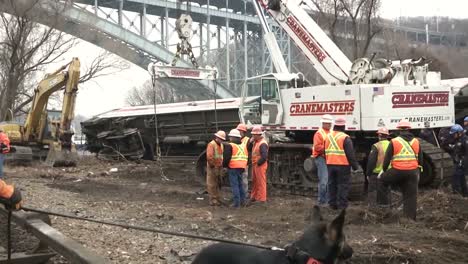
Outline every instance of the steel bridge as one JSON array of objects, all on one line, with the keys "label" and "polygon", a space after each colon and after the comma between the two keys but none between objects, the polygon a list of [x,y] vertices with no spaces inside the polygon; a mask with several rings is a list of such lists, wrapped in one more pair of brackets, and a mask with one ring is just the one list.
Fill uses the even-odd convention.
[{"label": "steel bridge", "polygon": [[[105,49],[145,69],[150,61],[160,61],[164,63],[170,63],[174,55],[178,38],[175,32],[175,20],[182,13],[189,12],[195,23],[193,40],[194,52],[202,66],[207,65],[216,66],[220,72],[219,76],[218,95],[225,98],[239,95],[240,88],[245,78],[272,71],[272,63],[263,40],[261,27],[250,0],[194,0],[190,1],[164,0],[76,0],[72,1],[50,0],[15,0],[17,8],[11,8],[9,0],[0,0],[0,11],[13,14],[22,10],[30,13],[31,18],[37,22],[57,29],[87,41]],[[290,71],[302,71],[297,66],[305,57],[292,45],[288,36],[272,21],[272,27],[276,35]],[[393,27],[393,31],[402,33],[411,40],[420,41],[425,38],[425,31],[407,28]],[[443,44],[444,34],[431,32],[430,39]],[[178,61],[178,66],[192,66],[188,61]]]}]

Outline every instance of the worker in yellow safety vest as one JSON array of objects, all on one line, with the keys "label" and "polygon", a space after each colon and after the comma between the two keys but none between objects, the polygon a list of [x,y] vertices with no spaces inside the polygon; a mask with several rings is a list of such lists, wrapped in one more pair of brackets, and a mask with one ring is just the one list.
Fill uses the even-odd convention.
[{"label": "worker in yellow safety vest", "polygon": [[217,206],[221,205],[220,194],[220,182],[222,177],[223,159],[223,154],[224,148],[223,143],[226,139],[226,133],[221,130],[214,134],[214,138],[207,146],[206,152],[207,162],[207,190],[209,197],[209,204],[212,206]]},{"label": "worker in yellow safety vest", "polygon": [[230,142],[224,146],[223,162],[223,166],[227,168],[229,180],[233,196],[233,204],[230,206],[233,207],[238,208],[245,205],[246,199],[246,194],[242,184],[242,174],[245,170],[247,166],[248,158],[248,153],[246,148],[241,142],[241,136],[240,132],[236,129],[232,129],[228,135]]},{"label": "worker in yellow safety vest", "polygon": [[[241,142],[247,150],[249,155],[251,154],[249,150],[251,150],[253,145],[252,144],[252,140],[247,135],[248,129],[246,125],[240,122],[236,128],[240,133],[241,135]],[[249,171],[250,167],[248,165],[242,174],[242,182],[244,190],[246,194],[248,193],[249,177]]]},{"label": "worker in yellow safety vest", "polygon": [[366,174],[368,181],[368,205],[373,206],[378,205],[385,206],[389,204],[389,191],[387,186],[383,185],[381,181],[377,179],[378,174],[382,173],[383,168],[383,164],[386,151],[390,143],[388,139],[390,133],[386,127],[380,127],[377,132],[378,137],[379,141],[372,146],[368,159],[367,165]]}]

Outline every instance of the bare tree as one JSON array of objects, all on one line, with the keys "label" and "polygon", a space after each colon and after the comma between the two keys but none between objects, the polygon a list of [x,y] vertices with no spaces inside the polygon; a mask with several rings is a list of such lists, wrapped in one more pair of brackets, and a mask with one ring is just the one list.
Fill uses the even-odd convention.
[{"label": "bare tree", "polygon": [[[331,38],[335,43],[339,43],[339,33],[346,35],[348,30],[351,32],[352,44],[352,55],[353,59],[366,56],[370,45],[375,36],[383,30],[379,25],[380,18],[379,20],[378,12],[381,5],[381,0],[311,0],[319,14],[319,21],[324,21],[320,24],[325,24],[325,26],[329,32]],[[350,24],[350,30],[348,25],[348,24]]]},{"label": "bare tree", "polygon": [[[155,100],[154,91],[151,81],[146,81],[139,87],[133,87],[129,92],[126,99],[127,103],[131,106],[145,105],[154,104]],[[156,95],[158,103],[161,103],[161,97],[160,93],[157,93]]]},{"label": "bare tree", "polygon": [[[12,15],[1,13],[0,16],[0,120],[5,119],[10,110],[15,114],[21,112],[25,112],[24,108],[32,101],[33,92],[35,85],[36,75],[43,71],[45,67],[55,62],[78,43],[75,38],[52,28],[40,25],[36,23],[32,22],[32,11],[35,5],[40,4],[39,0],[22,1],[6,0],[2,5],[9,5]],[[122,63],[111,60],[108,54],[103,53],[97,57],[85,71],[81,78],[80,82],[84,82],[100,76],[110,74],[114,72],[126,68]],[[50,15],[51,24],[58,23],[57,16]],[[58,9],[53,12],[61,12]]]}]

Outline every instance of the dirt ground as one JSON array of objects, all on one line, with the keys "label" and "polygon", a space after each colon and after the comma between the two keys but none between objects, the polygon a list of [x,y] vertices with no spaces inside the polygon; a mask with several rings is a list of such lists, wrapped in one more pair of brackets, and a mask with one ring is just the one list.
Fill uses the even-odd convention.
[{"label": "dirt ground", "polygon": [[[139,225],[168,230],[267,245],[282,246],[300,235],[307,224],[305,218],[315,201],[307,197],[279,194],[272,191],[266,206],[253,206],[236,210],[228,207],[209,207],[206,196],[197,194],[203,187],[194,180],[194,165],[190,162],[168,162],[163,165],[163,171],[169,180],[162,179],[160,170],[156,163],[120,163],[99,161],[87,156],[76,168],[51,168],[38,164],[33,167],[9,167],[5,168],[7,181],[21,187],[26,206],[122,223]],[[350,263],[468,263],[468,200],[452,194],[448,189],[438,190],[421,190],[418,202],[418,221],[414,222],[401,218],[401,207],[385,210],[370,209],[362,203],[352,203],[347,212],[346,236],[355,253]],[[52,223],[54,227],[114,263],[188,263],[198,251],[211,242],[124,229],[74,220],[52,217]],[[229,188],[224,188],[223,193],[227,204],[230,197]],[[331,218],[337,213],[325,209],[325,218]],[[69,263],[59,257],[55,257],[51,263]]]}]

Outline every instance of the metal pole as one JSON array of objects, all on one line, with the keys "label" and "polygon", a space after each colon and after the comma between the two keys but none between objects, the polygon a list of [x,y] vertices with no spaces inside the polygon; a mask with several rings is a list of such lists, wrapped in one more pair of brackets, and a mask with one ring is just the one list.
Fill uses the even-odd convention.
[{"label": "metal pole", "polygon": [[[247,21],[244,21],[243,35],[244,41],[244,79],[247,79],[248,77],[248,47],[247,28]],[[247,2],[244,0],[244,13],[247,13]]]},{"label": "metal pole", "polygon": [[7,257],[8,263],[11,263],[11,253],[12,249],[11,240],[11,226],[12,210],[8,210],[7,229]]},{"label": "metal pole", "polygon": [[98,13],[98,0],[95,0],[94,3],[94,8],[95,14],[97,17]]},{"label": "metal pole", "polygon": [[142,13],[141,11],[140,20],[140,35],[146,38],[146,4],[143,4]]}]

